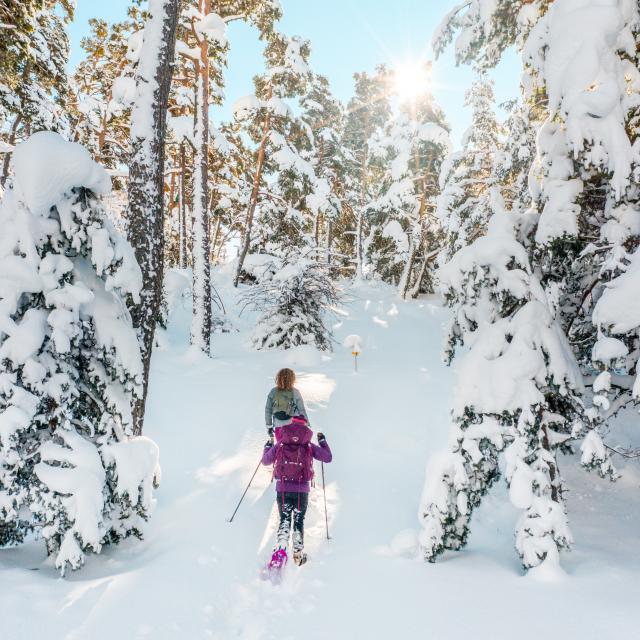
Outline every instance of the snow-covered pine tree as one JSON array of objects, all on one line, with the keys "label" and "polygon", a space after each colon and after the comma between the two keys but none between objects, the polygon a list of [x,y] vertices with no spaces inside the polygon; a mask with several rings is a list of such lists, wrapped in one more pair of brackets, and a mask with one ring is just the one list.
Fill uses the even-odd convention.
[{"label": "snow-covered pine tree", "polygon": [[277,154],[277,172],[268,190],[263,195],[253,239],[251,245],[250,254],[265,254],[279,256],[287,255],[293,250],[302,251],[313,250],[318,257],[321,252],[316,249],[314,241],[314,220],[305,206],[307,196],[314,195],[315,175],[312,167],[295,148],[287,145],[286,154]]},{"label": "snow-covered pine tree", "polygon": [[193,309],[191,332],[191,344],[206,354],[210,354],[211,316],[209,185],[208,174],[209,152],[209,109],[211,93],[210,89],[212,72],[218,85],[222,84],[220,65],[224,61],[227,48],[226,23],[217,13],[211,11],[211,0],[199,0],[197,8],[189,3],[180,17],[190,25],[184,32],[185,40],[177,40],[177,52],[193,60],[195,77],[194,106],[195,115],[193,135],[194,155],[192,225],[192,261],[193,283],[192,287]]},{"label": "snow-covered pine tree", "polygon": [[[97,162],[110,169],[120,169],[127,164],[130,151],[129,127],[131,106],[135,93],[135,83],[129,57],[130,39],[134,33],[134,41],[140,39],[144,16],[137,6],[128,8],[128,19],[111,25],[101,18],[94,18],[89,21],[90,34],[82,39],[81,45],[85,55],[76,68],[71,79],[69,103],[71,107],[70,124],[71,138],[89,150]],[[117,179],[114,186],[119,187]]]},{"label": "snow-covered pine tree", "polygon": [[272,256],[262,263],[258,283],[242,292],[240,301],[243,306],[260,312],[251,339],[255,349],[289,348],[305,345],[311,345],[322,351],[330,351],[332,347],[331,329],[326,322],[327,315],[339,299],[338,289],[329,275],[329,264],[314,259],[313,255],[304,255],[299,251],[294,250],[282,258]]},{"label": "snow-covered pine tree", "polygon": [[[0,133],[0,138],[11,147],[35,131],[44,130],[64,131],[68,127],[64,107],[67,90],[66,66],[69,52],[69,43],[65,28],[67,23],[73,18],[75,4],[70,0],[5,0],[0,7],[0,23],[14,27],[0,29]],[[5,153],[0,176],[0,189],[5,185],[10,167],[10,153]]]},{"label": "snow-covered pine tree", "polygon": [[132,107],[131,128],[131,155],[129,165],[128,205],[129,239],[134,248],[142,273],[143,283],[139,302],[132,305],[131,310],[134,325],[141,333],[143,372],[143,389],[134,406],[135,433],[142,432],[151,358],[155,329],[160,313],[162,293],[164,254],[164,167],[167,106],[172,76],[179,0],[149,0],[149,15],[143,31],[133,42],[140,46],[130,46],[129,60],[136,65],[136,92]]},{"label": "snow-covered pine tree", "polygon": [[328,80],[323,76],[314,74],[309,90],[301,99],[302,113],[301,118],[308,131],[308,136],[313,142],[309,158],[315,174],[315,181],[312,186],[313,190],[306,198],[306,206],[313,217],[315,246],[326,248],[324,260],[330,263],[332,259],[333,229],[342,212],[342,195],[344,191],[344,169],[345,159],[341,144],[341,132],[343,124],[343,106],[331,93]]},{"label": "snow-covered pine tree", "polygon": [[[376,187],[385,169],[379,159],[372,157],[371,146],[374,138],[391,118],[390,95],[390,72],[383,66],[379,66],[373,76],[365,72],[354,74],[355,87],[354,94],[347,106],[342,145],[346,155],[345,172],[345,206],[351,214],[351,223],[346,229],[340,229],[341,243],[341,253],[354,256],[356,277],[361,279],[365,270],[364,240],[369,232],[366,211],[369,204],[376,196]],[[352,237],[351,248],[343,247],[346,234]]]},{"label": "snow-covered pine tree", "polygon": [[424,283],[433,281],[428,275],[429,265],[433,265],[442,243],[440,223],[435,214],[435,203],[438,192],[438,176],[443,159],[449,149],[449,136],[443,113],[430,94],[426,92],[400,105],[400,113],[387,124],[372,146],[372,155],[383,158],[384,173],[378,188],[379,196],[368,204],[367,217],[371,225],[371,231],[365,244],[368,262],[373,274],[398,286],[401,297],[406,297],[410,291],[420,291]]},{"label": "snow-covered pine tree", "polygon": [[469,351],[460,358],[452,418],[451,451],[432,463],[427,479],[421,506],[422,520],[421,547],[425,558],[432,561],[446,549],[458,549],[466,543],[473,510],[500,475],[498,457],[504,451],[511,502],[523,511],[516,529],[516,546],[525,569],[533,568],[546,560],[557,565],[559,550],[568,547],[571,541],[563,503],[560,478],[554,451],[570,437],[572,424],[579,414],[582,379],[565,337],[549,310],[545,294],[531,267],[526,250],[518,240],[518,226],[526,219],[516,214],[499,213],[491,217],[487,234],[460,250],[440,271],[439,276],[445,297],[454,314],[449,336],[449,359],[453,356],[457,344],[466,345]]},{"label": "snow-covered pine tree", "polygon": [[472,109],[472,123],[463,136],[461,149],[450,154],[443,164],[440,179],[441,194],[438,199],[437,210],[446,237],[443,257],[448,260],[461,248],[471,243],[484,233],[489,218],[494,208],[492,200],[497,194],[495,165],[498,157],[500,128],[494,112],[495,101],[492,82],[487,76],[479,76],[465,95],[465,105]]},{"label": "snow-covered pine tree", "polygon": [[216,205],[212,210],[212,228],[211,257],[213,265],[225,260],[228,242],[231,236],[236,234],[241,226],[247,206],[251,188],[248,178],[251,165],[251,157],[245,141],[240,133],[235,131],[233,126],[224,122],[215,133],[212,146],[213,150],[210,154],[209,168],[211,200]]},{"label": "snow-covered pine tree", "polygon": [[[309,43],[297,37],[290,38],[275,31],[268,36],[265,54],[267,72],[255,78],[255,94],[238,100],[234,109],[236,119],[244,125],[249,136],[257,146],[252,188],[248,206],[236,272],[235,285],[240,281],[245,260],[252,247],[262,252],[273,253],[273,244],[284,243],[302,247],[301,234],[304,223],[300,215],[301,201],[310,192],[315,176],[312,166],[300,153],[301,145],[309,147],[307,132],[284,99],[302,95],[311,77],[308,61],[310,50]],[[261,214],[263,218],[262,232],[254,243],[253,230],[254,216],[259,203],[265,205]],[[264,176],[277,173],[277,187],[266,193]],[[286,236],[296,230],[295,236]]]},{"label": "snow-covered pine tree", "polygon": [[432,46],[437,58],[453,40],[456,64],[473,64],[476,69],[485,70],[494,66],[499,62],[504,52],[515,43],[521,44],[532,23],[549,4],[550,0],[466,0],[456,4],[445,16],[432,36]]},{"label": "snow-covered pine tree", "polygon": [[[174,65],[174,73],[168,103],[167,129],[170,136],[165,143],[168,166],[168,182],[167,215],[165,221],[165,230],[167,245],[165,249],[165,256],[168,264],[185,269],[191,265],[191,237],[193,181],[194,120],[195,112],[195,69],[194,60],[183,53],[191,50],[185,42],[192,28],[187,9],[192,10],[197,7],[197,2],[181,4],[182,12],[178,19],[177,40],[184,42],[182,56],[178,49]],[[211,64],[210,66],[210,86],[211,84]],[[194,51],[195,56],[199,51]]]},{"label": "snow-covered pine tree", "polygon": [[[547,92],[549,114],[538,135],[538,157],[539,189],[534,192],[534,201],[540,216],[534,237],[536,257],[553,310],[569,339],[589,383],[593,380],[594,408],[586,414],[582,462],[606,475],[614,472],[599,435],[599,425],[612,417],[621,407],[638,401],[638,390],[631,381],[637,376],[638,352],[637,315],[609,307],[615,289],[627,280],[640,239],[640,192],[637,185],[640,161],[637,137],[630,125],[640,100],[640,79],[638,45],[640,28],[640,8],[634,2],[619,2],[606,7],[589,1],[577,9],[565,0],[551,6],[532,28],[522,54],[532,79],[527,88],[530,94]],[[581,35],[571,51],[562,51],[561,32],[569,18]]]},{"label": "snow-covered pine tree", "polygon": [[322,187],[315,173],[312,162],[315,157],[314,138],[306,123],[291,111],[279,121],[278,131],[271,132],[272,141],[267,168],[271,174],[269,184],[265,186],[255,234],[251,247],[251,253],[262,253],[292,259],[292,250],[305,254],[315,250],[316,256],[321,257],[317,242],[317,217],[319,213],[315,206],[321,209]]},{"label": "snow-covered pine tree", "polygon": [[[273,23],[280,15],[279,6],[272,0],[232,0],[216,4],[213,12],[210,0],[193,0],[183,3],[176,49],[181,58],[177,80],[172,93],[172,130],[180,146],[178,153],[174,153],[173,164],[178,167],[180,178],[176,195],[176,180],[170,181],[169,193],[179,196],[171,200],[179,204],[178,239],[180,265],[186,266],[187,253],[186,240],[186,170],[184,141],[194,149],[191,182],[191,251],[193,307],[191,342],[206,354],[210,353],[211,311],[210,263],[214,255],[211,239],[213,212],[220,212],[230,201],[228,187],[238,174],[227,170],[230,147],[222,131],[211,126],[208,116],[210,104],[221,104],[224,96],[224,69],[227,63],[228,45],[226,39],[226,24],[233,21],[246,20],[255,25],[262,35],[272,29]],[[214,225],[214,245],[220,228],[221,216],[216,213],[217,221]]]},{"label": "snow-covered pine tree", "polygon": [[56,133],[40,132],[17,146],[13,156],[14,180],[1,202],[0,284],[0,543],[17,543],[34,527],[44,538],[58,568],[80,568],[88,551],[99,553],[102,546],[132,535],[141,536],[141,522],[149,516],[152,486],[157,469],[158,449],[149,438],[133,436],[132,399],[142,392],[143,368],[137,337],[126,308],[126,297],[138,298],[143,281],[131,246],[118,234],[106,216],[98,197],[110,189],[110,178],[82,146],[67,142]]},{"label": "snow-covered pine tree", "polygon": [[[502,105],[507,111],[508,115],[501,128],[502,132],[500,147],[495,164],[495,177],[502,199],[504,210],[522,213],[528,210],[531,205],[531,194],[529,186],[530,173],[534,163],[536,152],[536,133],[540,124],[540,116],[534,115],[541,109],[534,109],[518,100],[514,100]],[[494,201],[494,205],[499,204],[500,200]]]},{"label": "snow-covered pine tree", "polygon": [[[548,97],[547,117],[538,134],[536,165],[531,173],[532,208],[522,216],[513,216],[520,247],[527,245],[528,277],[500,272],[476,281],[471,308],[464,299],[454,300],[453,342],[472,338],[470,355],[488,344],[483,360],[500,360],[517,338],[511,327],[506,340],[493,345],[474,336],[486,323],[500,335],[505,318],[513,315],[487,303],[500,292],[526,291],[519,280],[530,286],[537,280],[539,308],[529,327],[529,347],[539,349],[548,372],[542,409],[548,408],[530,430],[531,442],[541,442],[548,469],[516,483],[517,471],[511,479],[512,497],[517,505],[524,484],[527,501],[532,485],[534,498],[549,479],[552,502],[563,491],[558,473],[552,478],[552,445],[582,438],[582,464],[605,475],[615,475],[598,427],[628,403],[637,403],[637,331],[639,319],[629,305],[638,239],[637,140],[630,125],[637,116],[640,88],[637,47],[640,19],[637,3],[623,2],[604,5],[596,1],[518,2],[506,13],[501,3],[479,0],[457,8],[458,58],[476,60],[481,67],[493,62],[507,41],[522,43],[526,70],[524,99],[538,103],[540,96]],[[445,548],[456,548],[466,541],[467,515],[456,505],[458,484],[463,488],[469,482],[464,465],[446,469],[446,464],[428,481],[423,508],[426,527],[422,545],[429,559]],[[541,533],[542,519],[526,520],[516,541],[526,567],[556,556],[549,535],[560,548],[568,538],[546,530],[547,544],[523,547]],[[491,372],[482,377],[511,390],[517,366]],[[479,244],[490,239],[481,237],[469,250],[460,251],[444,269],[448,273],[471,261]],[[510,411],[513,394],[502,393],[491,399],[496,416]],[[477,460],[483,464],[494,457],[486,437]],[[461,459],[461,448],[458,425],[454,429],[454,458]],[[594,407],[585,411],[584,388],[592,387]],[[557,338],[556,346],[541,339],[551,326]],[[510,254],[507,272],[525,263]],[[567,48],[566,29],[569,22],[576,37]],[[467,280],[449,283],[452,297]],[[564,520],[557,519],[558,533],[564,529]],[[472,399],[465,401],[477,411]],[[523,302],[513,301],[517,310]]]}]

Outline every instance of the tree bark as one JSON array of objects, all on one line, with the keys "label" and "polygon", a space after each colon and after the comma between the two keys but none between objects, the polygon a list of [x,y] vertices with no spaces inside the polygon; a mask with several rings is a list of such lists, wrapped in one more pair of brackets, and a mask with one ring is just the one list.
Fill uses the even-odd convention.
[{"label": "tree bark", "polygon": [[[270,114],[267,112],[263,126],[263,133],[258,151],[256,171],[254,177],[252,192],[246,218],[245,225],[240,253],[238,257],[238,263],[234,280],[234,287],[238,286],[244,262],[248,253],[251,239],[251,233],[254,216],[258,198],[265,158],[266,146],[269,136],[271,123]],[[272,98],[272,90],[270,86],[268,94],[268,99]]]},{"label": "tree bark", "polygon": [[[421,286],[429,263],[431,259],[428,255],[425,254],[424,259],[417,277],[411,290],[411,296],[414,300],[417,298],[420,292]],[[406,300],[406,292],[404,297]]]},{"label": "tree bark", "polygon": [[184,141],[180,146],[180,165],[181,169],[180,174],[180,219],[179,223],[180,227],[179,240],[179,265],[181,269],[187,269],[187,236],[186,213],[187,190],[186,187],[186,154]]},{"label": "tree bark", "polygon": [[[8,177],[9,169],[10,164],[11,152],[6,152],[3,163],[2,175],[0,179],[0,187],[4,188],[6,181]],[[17,133],[18,128],[22,119],[22,115],[18,114],[14,120],[13,125],[12,125],[8,142],[11,146],[15,145]]]},{"label": "tree bark", "polygon": [[[402,298],[405,300],[411,287],[412,274],[415,266],[415,258],[417,249],[415,239],[415,227],[411,229],[409,257],[403,273],[399,288]],[[422,176],[422,191],[416,224],[420,226],[419,230],[421,236],[418,245],[423,244],[422,239],[423,235],[423,222],[426,210],[427,202],[427,168]],[[425,255],[425,260],[423,264],[417,280],[417,286],[419,291],[420,284],[424,276],[428,262]],[[418,153],[414,153],[415,170],[417,174],[420,167]],[[411,292],[413,298],[417,297],[413,287]]]},{"label": "tree bark", "polygon": [[410,285],[412,272],[414,267],[416,250],[415,243],[415,237],[414,229],[412,229],[409,236],[409,252],[408,259],[402,274],[399,285],[399,291],[402,298],[406,299]]},{"label": "tree bark", "polygon": [[363,150],[361,169],[360,201],[357,214],[356,234],[355,238],[356,244],[356,278],[360,280],[363,276],[363,265],[364,261],[363,250],[363,224],[364,208],[366,203],[367,185],[368,143],[368,139],[370,135],[369,128],[369,118],[365,116],[365,121],[364,130],[367,136]]},{"label": "tree bark", "polygon": [[356,278],[361,279],[363,275],[363,219],[366,196],[366,178],[367,156],[367,152],[366,149],[363,153],[363,158],[361,172],[361,182],[360,205],[358,208],[355,240],[356,242]]},{"label": "tree bark", "polygon": [[214,265],[217,261],[217,257],[218,253],[216,249],[220,234],[221,218],[220,215],[216,215],[214,231],[211,244],[212,262]]},{"label": "tree bark", "polygon": [[132,114],[131,130],[132,146],[129,175],[129,203],[130,239],[142,272],[142,289],[139,300],[131,305],[132,320],[139,333],[143,366],[142,394],[134,401],[134,432],[139,435],[143,429],[144,417],[155,328],[159,314],[162,294],[164,246],[163,222],[164,206],[164,144],[168,98],[172,78],[178,8],[178,0],[149,0],[150,17],[145,28],[145,37],[136,75],[136,98]]},{"label": "tree bark", "polygon": [[[210,226],[208,212],[209,199],[208,190],[208,156],[209,140],[208,117],[209,95],[209,58],[208,51],[209,45],[207,39],[203,36],[200,42],[200,59],[196,64],[196,83],[194,136],[195,140],[193,187],[192,228],[193,309],[190,342],[208,356],[210,353],[211,317],[210,265]],[[199,11],[206,16],[210,11],[210,0],[199,0]]]}]

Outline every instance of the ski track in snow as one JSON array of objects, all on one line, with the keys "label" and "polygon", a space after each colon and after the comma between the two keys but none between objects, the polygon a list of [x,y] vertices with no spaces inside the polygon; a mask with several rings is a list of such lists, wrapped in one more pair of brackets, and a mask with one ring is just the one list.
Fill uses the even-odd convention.
[{"label": "ski track in snow", "polygon": [[[561,461],[570,488],[569,513],[576,544],[573,552],[562,557],[567,576],[548,584],[522,576],[512,542],[517,512],[508,503],[504,485],[499,483],[476,514],[468,548],[433,565],[393,553],[391,543],[398,533],[418,526],[417,513],[427,457],[446,445],[452,372],[440,363],[443,326],[448,316],[435,299],[401,302],[392,289],[363,285],[350,289],[351,300],[335,325],[336,351],[326,357],[306,348],[288,352],[252,352],[245,345],[252,318],[240,318],[241,332],[216,336],[211,361],[187,350],[188,309],[177,309],[163,349],[154,355],[146,433],[160,445],[163,476],[155,511],[143,542],[129,541],[88,560],[86,568],[61,580],[38,542],[0,552],[3,586],[0,614],[4,640],[47,638],[52,640],[201,638],[254,640],[430,638],[435,640],[537,638],[553,629],[554,637],[590,639],[631,638],[638,632],[634,614],[640,594],[640,555],[637,551],[639,466],[629,463],[617,486],[577,470],[575,461]],[[261,468],[232,525],[227,522],[260,457],[264,441],[263,404],[276,370],[284,365],[295,367],[315,430],[323,430],[333,450],[335,462],[325,466],[331,540],[326,541],[319,463],[307,517],[306,546],[311,561],[301,569],[290,564],[279,587],[259,579],[259,571],[269,557],[277,520],[269,469]],[[350,352],[341,346],[344,336],[355,333],[364,339],[357,375]],[[233,295],[223,287],[225,301]]]}]

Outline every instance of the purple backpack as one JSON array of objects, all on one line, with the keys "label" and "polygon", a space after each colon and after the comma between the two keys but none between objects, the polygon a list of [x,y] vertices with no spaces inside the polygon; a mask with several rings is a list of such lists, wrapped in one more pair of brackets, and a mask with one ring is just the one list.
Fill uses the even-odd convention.
[{"label": "purple backpack", "polygon": [[306,420],[293,417],[291,424],[276,428],[275,433],[277,450],[275,459],[273,476],[277,479],[287,482],[310,482],[313,478],[313,451],[310,443],[313,433],[310,428],[306,426]]}]

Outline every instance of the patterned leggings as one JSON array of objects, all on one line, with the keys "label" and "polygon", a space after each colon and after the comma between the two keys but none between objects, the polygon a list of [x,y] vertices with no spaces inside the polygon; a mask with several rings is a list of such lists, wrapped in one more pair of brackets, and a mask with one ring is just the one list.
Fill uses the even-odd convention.
[{"label": "patterned leggings", "polygon": [[280,522],[277,534],[277,547],[287,548],[291,529],[291,521],[293,518],[293,552],[302,551],[304,544],[304,520],[308,505],[308,493],[299,492],[277,492],[277,502],[280,518]]}]

